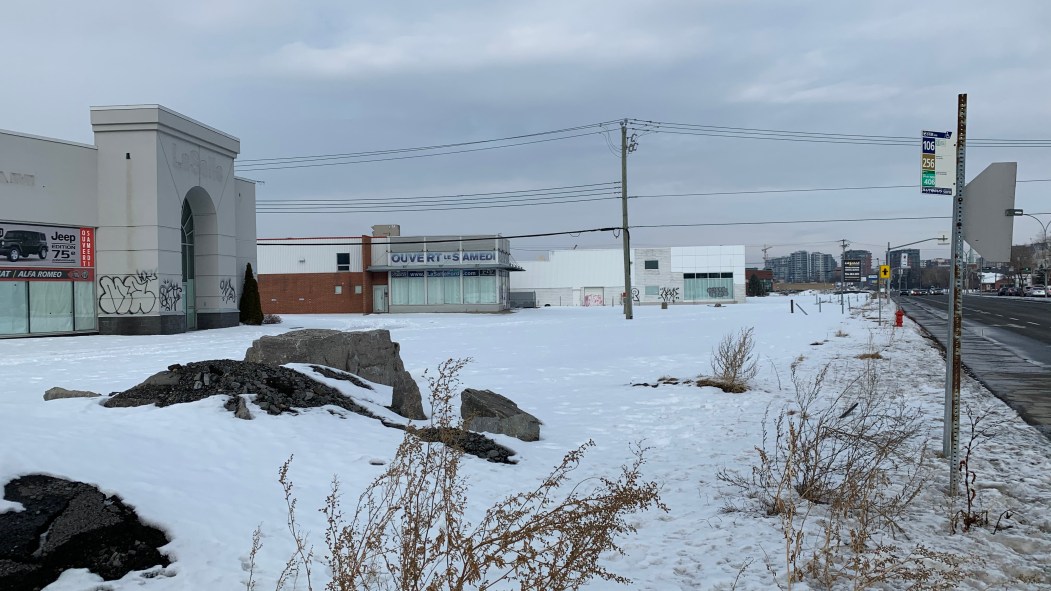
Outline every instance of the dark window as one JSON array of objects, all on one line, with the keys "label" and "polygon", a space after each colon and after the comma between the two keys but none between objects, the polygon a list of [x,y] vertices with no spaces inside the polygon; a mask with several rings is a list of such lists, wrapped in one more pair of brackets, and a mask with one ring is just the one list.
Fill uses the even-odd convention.
[{"label": "dark window", "polygon": [[721,273],[721,278],[730,278],[732,279],[734,275],[733,274],[732,272],[723,272],[725,273]]},{"label": "dark window", "polygon": [[337,253],[337,271],[350,271],[350,253]]},{"label": "dark window", "polygon": [[659,268],[658,260],[644,260],[644,269],[651,269],[655,270]]}]

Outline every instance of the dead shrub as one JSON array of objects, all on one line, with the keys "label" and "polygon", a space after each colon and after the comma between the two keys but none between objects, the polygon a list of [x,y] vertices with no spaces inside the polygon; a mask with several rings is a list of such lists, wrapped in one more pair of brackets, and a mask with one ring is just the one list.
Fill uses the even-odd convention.
[{"label": "dead shrub", "polygon": [[711,362],[712,375],[710,384],[698,384],[720,387],[729,392],[745,392],[758,370],[758,359],[754,352],[755,343],[752,326],[741,330],[736,334],[726,334],[712,353]]},{"label": "dead shrub", "polygon": [[796,409],[785,408],[764,421],[762,445],[756,447],[757,459],[749,476],[723,469],[717,478],[742,490],[768,515],[777,517],[785,540],[784,556],[788,587],[805,579],[827,589],[847,580],[859,589],[881,582],[906,581],[918,588],[937,588],[933,583],[948,585],[964,576],[963,559],[922,547],[900,548],[891,539],[904,532],[903,524],[907,510],[921,490],[926,476],[924,430],[918,415],[907,406],[904,397],[896,396],[881,386],[874,362],[869,358],[857,376],[839,392],[827,396],[830,366],[825,366],[810,378],[800,375],[794,362],[791,372]]},{"label": "dead shrub", "polygon": [[273,314],[265,314],[262,320],[262,324],[280,324],[284,321],[279,315]]},{"label": "dead shrub", "polygon": [[[574,484],[568,492],[564,489],[594,443],[590,441],[567,453],[562,460],[535,488],[509,496],[489,508],[476,526],[464,519],[469,493],[466,479],[459,474],[463,453],[449,445],[429,443],[407,434],[385,471],[362,492],[348,520],[343,511],[339,479],[335,478],[322,510],[327,520],[325,535],[326,561],[332,575],[326,591],[384,589],[441,591],[484,590],[513,582],[516,589],[557,591],[577,588],[593,577],[622,584],[631,581],[598,565],[602,553],[621,551],[617,540],[636,531],[628,516],[654,508],[665,511],[656,482],[644,481],[641,474],[646,448],[636,445],[633,449],[634,460],[615,477],[596,477]],[[448,431],[457,423],[451,404],[465,360],[448,360],[439,366],[438,375],[430,378],[433,426]],[[308,557],[300,532],[290,524],[297,547],[292,559]],[[289,523],[294,523],[294,501],[289,506]]]},{"label": "dead shrub", "polygon": [[856,358],[863,360],[874,359],[883,359],[882,355],[878,352],[868,352],[870,353],[865,353],[857,355]]}]

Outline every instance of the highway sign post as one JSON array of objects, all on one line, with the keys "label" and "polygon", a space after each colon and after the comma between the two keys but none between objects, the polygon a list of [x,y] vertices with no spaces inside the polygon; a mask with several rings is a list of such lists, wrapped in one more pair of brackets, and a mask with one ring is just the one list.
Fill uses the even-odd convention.
[{"label": "highway sign post", "polygon": [[890,265],[880,265],[879,270],[879,279],[890,279],[891,270]]}]

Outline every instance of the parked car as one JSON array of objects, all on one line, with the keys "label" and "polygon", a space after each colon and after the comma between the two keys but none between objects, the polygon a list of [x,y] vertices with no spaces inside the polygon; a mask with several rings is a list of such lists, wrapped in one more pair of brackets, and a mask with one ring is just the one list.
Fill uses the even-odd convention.
[{"label": "parked car", "polygon": [[46,259],[48,251],[46,235],[41,232],[22,230],[12,230],[2,234],[0,238],[0,255],[6,256],[10,262],[14,262],[25,256],[32,254],[38,255],[40,259]]},{"label": "parked car", "polygon": [[1046,286],[1042,285],[1034,285],[1028,287],[1026,295],[1029,297],[1047,297],[1047,290]]}]

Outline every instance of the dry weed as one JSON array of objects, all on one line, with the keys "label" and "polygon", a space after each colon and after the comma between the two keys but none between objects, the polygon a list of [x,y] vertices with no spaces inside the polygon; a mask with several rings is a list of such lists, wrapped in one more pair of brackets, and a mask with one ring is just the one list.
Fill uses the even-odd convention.
[{"label": "dry weed", "polygon": [[[554,591],[573,589],[594,578],[620,583],[631,581],[600,566],[599,557],[607,552],[621,552],[617,540],[636,531],[628,516],[654,508],[668,511],[660,499],[658,485],[641,477],[646,447],[633,447],[634,461],[622,467],[619,476],[590,478],[565,490],[593,442],[586,443],[566,454],[559,465],[535,488],[509,496],[489,508],[476,526],[464,519],[469,496],[466,480],[460,473],[462,453],[449,445],[425,442],[407,433],[386,470],[362,492],[349,519],[343,514],[339,479],[334,478],[322,511],[328,521],[325,533],[326,561],[332,575],[326,591],[393,589],[401,591],[482,591],[512,584],[517,590]],[[428,378],[431,387],[432,425],[439,428],[456,426],[452,401],[465,360],[449,360],[440,365],[437,376]],[[289,525],[298,546],[292,558],[308,562],[311,557],[296,526]],[[294,499],[289,505],[290,524],[294,523]],[[287,477],[287,461],[280,478]]]}]

